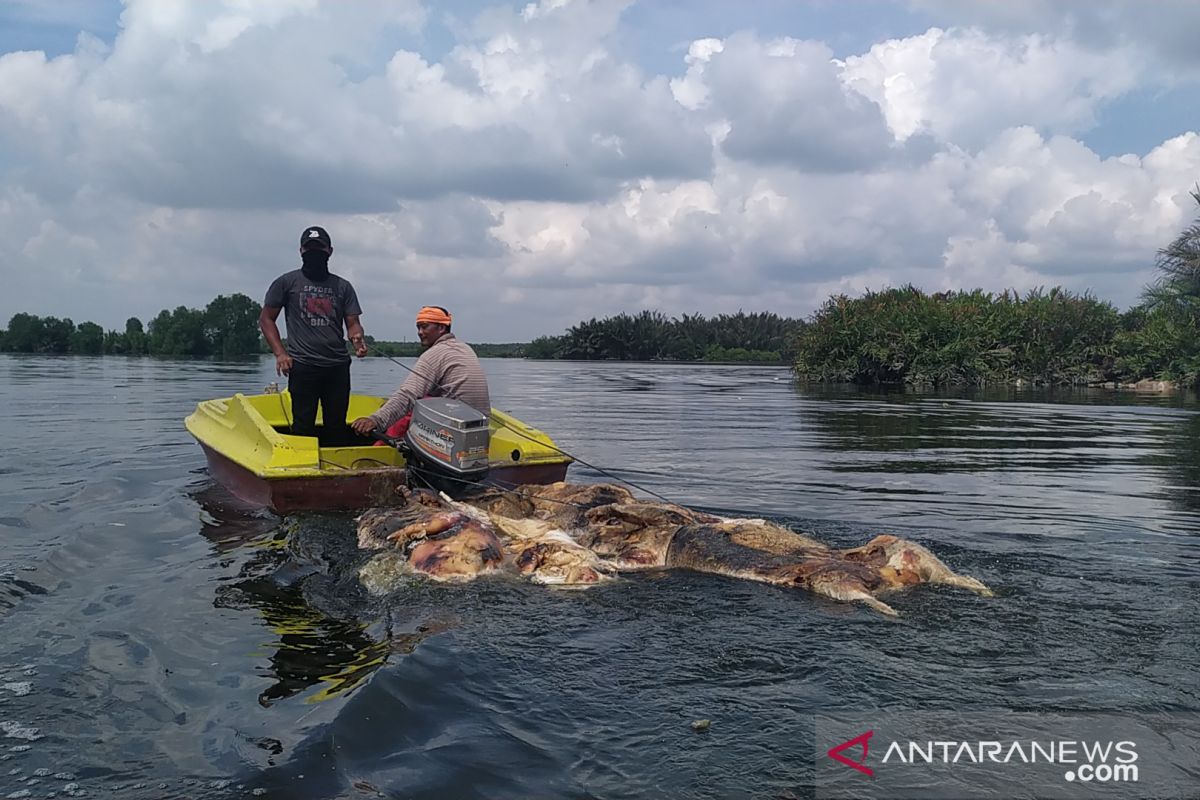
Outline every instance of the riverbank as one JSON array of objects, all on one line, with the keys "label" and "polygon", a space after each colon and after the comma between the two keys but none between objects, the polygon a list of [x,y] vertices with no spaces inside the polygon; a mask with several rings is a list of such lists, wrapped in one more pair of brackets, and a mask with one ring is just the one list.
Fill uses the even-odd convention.
[{"label": "riverbank", "polygon": [[968,385],[1115,386],[1148,386],[1145,382],[1168,383],[1184,388],[1200,386],[1200,334],[1193,313],[1184,306],[1137,307],[1123,313],[1107,302],[1057,289],[1025,293],[947,292],[929,295],[912,286],[853,297],[840,296],[830,299],[796,337],[796,376],[811,381],[849,382],[860,385],[897,384],[944,386]]}]

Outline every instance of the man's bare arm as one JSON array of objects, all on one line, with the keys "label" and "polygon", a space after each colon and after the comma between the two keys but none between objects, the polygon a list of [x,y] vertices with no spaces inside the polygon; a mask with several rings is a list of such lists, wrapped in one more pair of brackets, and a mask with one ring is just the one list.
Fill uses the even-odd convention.
[{"label": "man's bare arm", "polygon": [[360,321],[359,315],[347,315],[345,319],[345,324],[349,340],[354,348],[357,356],[361,358],[366,355],[367,351],[365,340],[365,333]]},{"label": "man's bare arm", "polygon": [[264,306],[259,316],[259,326],[262,333],[276,359],[276,365],[277,375],[288,375],[292,367],[292,359],[287,353],[282,341],[277,324],[277,320],[282,308]]}]

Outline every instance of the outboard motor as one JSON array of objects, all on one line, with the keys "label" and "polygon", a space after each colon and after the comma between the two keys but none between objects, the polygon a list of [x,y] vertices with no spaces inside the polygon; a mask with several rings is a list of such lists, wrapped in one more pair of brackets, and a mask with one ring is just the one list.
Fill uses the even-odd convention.
[{"label": "outboard motor", "polygon": [[446,398],[436,397],[417,400],[413,408],[411,422],[402,442],[388,442],[398,446],[407,460],[408,484],[414,488],[432,488],[455,497],[471,484],[481,482],[488,474],[490,437],[488,416],[464,403]]}]

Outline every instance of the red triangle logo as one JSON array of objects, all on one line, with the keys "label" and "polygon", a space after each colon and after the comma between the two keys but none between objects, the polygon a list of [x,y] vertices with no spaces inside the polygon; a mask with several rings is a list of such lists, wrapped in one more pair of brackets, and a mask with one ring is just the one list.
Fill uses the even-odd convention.
[{"label": "red triangle logo", "polygon": [[[827,751],[827,755],[839,762],[871,777],[875,776],[873,770],[865,764],[868,754],[869,741],[873,734],[872,729],[860,735],[835,746]],[[860,745],[862,749],[861,758],[854,760],[843,754],[843,751]]]}]

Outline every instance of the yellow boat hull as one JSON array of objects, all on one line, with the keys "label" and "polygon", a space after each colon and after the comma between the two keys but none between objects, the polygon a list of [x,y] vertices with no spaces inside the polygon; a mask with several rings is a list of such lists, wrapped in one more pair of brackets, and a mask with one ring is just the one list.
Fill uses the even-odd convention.
[{"label": "yellow boat hull", "polygon": [[[316,437],[290,436],[291,397],[287,392],[236,396],[199,402],[195,411],[184,420],[188,430],[202,446],[212,476],[242,500],[283,513],[306,510],[349,510],[388,504],[396,499],[395,487],[405,482],[405,459],[395,448],[375,446],[321,447]],[[490,416],[489,477],[508,483],[548,483],[564,480],[571,459],[557,449],[549,436],[494,408]],[[373,413],[384,403],[384,397],[352,394],[347,414],[348,421]]]}]

